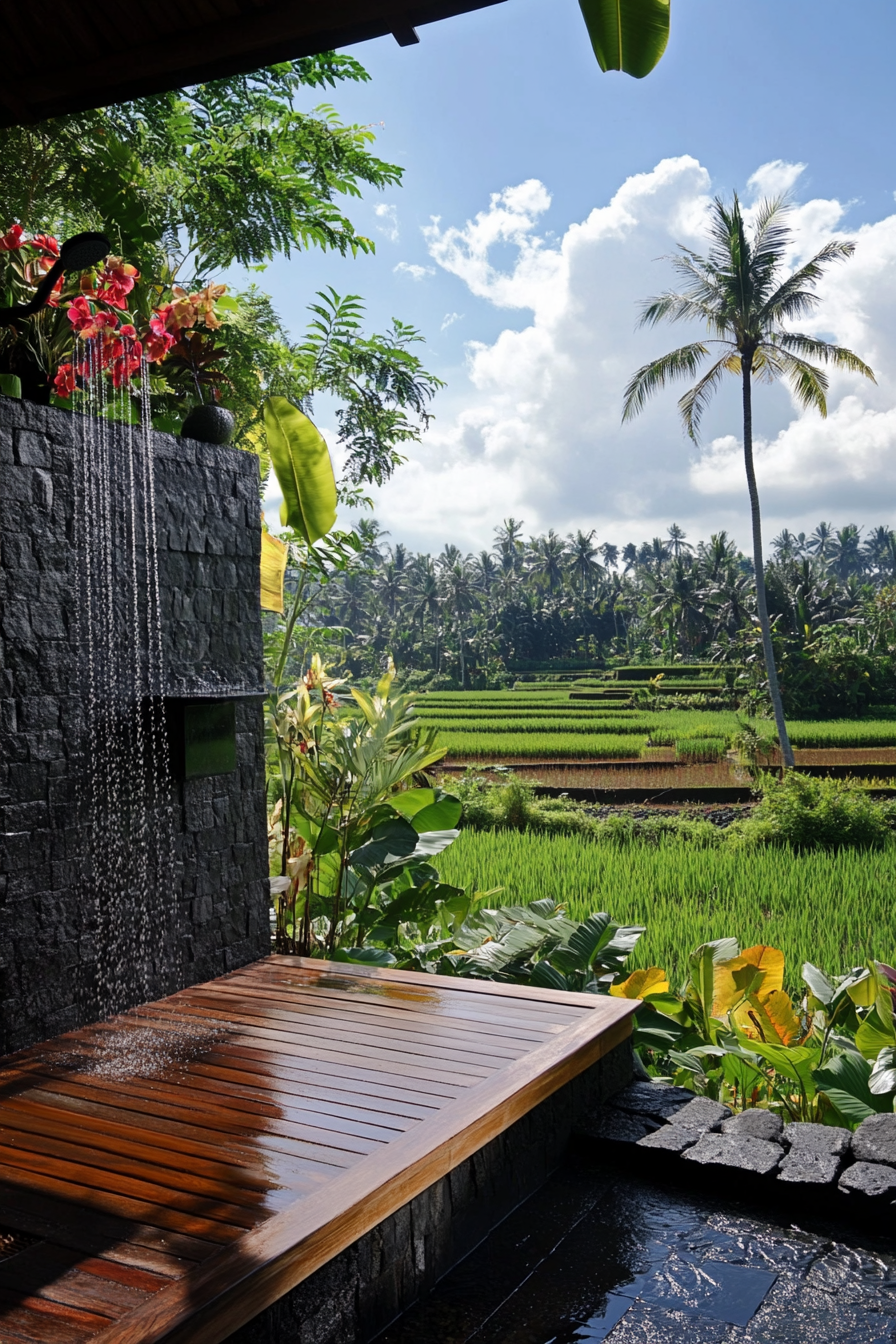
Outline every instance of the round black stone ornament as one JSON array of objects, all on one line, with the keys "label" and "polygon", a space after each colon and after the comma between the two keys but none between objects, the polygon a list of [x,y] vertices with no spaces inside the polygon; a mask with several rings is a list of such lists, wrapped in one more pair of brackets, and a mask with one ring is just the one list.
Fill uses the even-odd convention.
[{"label": "round black stone ornament", "polygon": [[215,404],[207,404],[193,408],[184,420],[181,430],[181,437],[189,438],[212,445],[227,445],[232,438],[235,426],[235,419],[232,412]]}]

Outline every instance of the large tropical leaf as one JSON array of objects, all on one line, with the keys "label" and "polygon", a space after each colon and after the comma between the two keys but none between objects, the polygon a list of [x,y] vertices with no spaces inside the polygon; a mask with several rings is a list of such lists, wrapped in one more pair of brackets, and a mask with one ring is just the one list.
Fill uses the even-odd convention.
[{"label": "large tropical leaf", "polygon": [[580,6],[601,71],[618,70],[637,78],[643,78],[656,66],[665,51],[669,34],[670,0],[580,0]]},{"label": "large tropical leaf", "polygon": [[281,521],[301,532],[310,546],[331,530],[336,518],[337,493],[332,464],[326,442],[310,419],[284,397],[275,396],[267,399],[264,408],[264,419],[272,465],[283,494]]},{"label": "large tropical leaf", "polygon": [[268,532],[262,532],[262,538],[260,567],[261,573],[261,609],[282,613],[284,609],[283,589],[285,572],[289,553],[286,545]]}]

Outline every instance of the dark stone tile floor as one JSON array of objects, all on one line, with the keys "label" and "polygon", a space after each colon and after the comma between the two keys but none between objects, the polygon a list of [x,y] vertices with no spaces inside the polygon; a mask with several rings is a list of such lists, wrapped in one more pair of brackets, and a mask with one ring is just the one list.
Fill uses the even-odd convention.
[{"label": "dark stone tile floor", "polygon": [[430,1294],[379,1337],[378,1344],[656,1344],[892,1344],[896,1339],[896,1240],[862,1236],[854,1225],[824,1224],[809,1218],[800,1227],[773,1209],[645,1180],[616,1166],[592,1164],[575,1155]]}]

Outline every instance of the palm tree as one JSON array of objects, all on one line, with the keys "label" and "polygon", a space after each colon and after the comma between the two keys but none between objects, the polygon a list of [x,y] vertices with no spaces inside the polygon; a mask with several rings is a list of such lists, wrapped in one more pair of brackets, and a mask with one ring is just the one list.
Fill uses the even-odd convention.
[{"label": "palm tree", "polygon": [[673,558],[678,559],[684,552],[691,552],[693,548],[686,540],[686,534],[682,528],[674,522],[667,530],[667,535],[669,538],[668,547],[669,551]]},{"label": "palm tree", "polygon": [[785,378],[800,405],[827,414],[827,376],[815,361],[875,379],[871,369],[850,350],[790,329],[788,324],[811,313],[818,303],[815,287],[828,264],[853,256],[854,242],[831,240],[812,259],[789,275],[784,274],[785,253],[792,234],[785,221],[787,208],[783,199],[765,200],[758,206],[749,234],[737,194],[729,206],[717,197],[711,211],[707,257],[682,247],[672,261],[676,271],[686,282],[684,293],[668,292],[645,303],[640,324],[652,326],[662,321],[701,321],[710,333],[709,340],[689,343],[638,369],[625,391],[623,422],[636,417],[651,395],[676,377],[694,377],[710,354],[710,345],[720,347],[718,357],[678,402],[686,432],[696,442],[703,413],[726,372],[741,377],[744,457],[750,502],[757,606],[768,685],[784,766],[794,766],[777,676],[765,589],[760,506],[754,468],[752,434],[752,385],[754,375],[764,382]]},{"label": "palm tree", "polygon": [[615,568],[619,558],[619,547],[609,542],[601,543],[599,550],[604,562],[605,568],[610,569]]},{"label": "palm tree", "polygon": [[593,528],[587,533],[578,530],[575,536],[570,535],[568,539],[567,564],[568,571],[579,581],[580,592],[583,593],[591,587],[600,570],[598,558],[598,549],[594,542],[595,532]]},{"label": "palm tree", "polygon": [[824,560],[832,547],[834,535],[833,525],[822,520],[811,535],[808,542],[808,550],[820,558]]},{"label": "palm tree", "polygon": [[441,585],[446,597],[446,602],[454,611],[458,638],[459,662],[461,689],[466,689],[466,668],[464,644],[464,616],[478,607],[478,599],[475,587],[475,576],[469,556],[465,557],[458,552],[450,566],[444,565],[441,576]]},{"label": "palm tree", "polygon": [[562,584],[567,558],[566,542],[552,529],[549,530],[546,536],[530,539],[529,552],[529,572],[537,581],[546,585],[551,594]]}]

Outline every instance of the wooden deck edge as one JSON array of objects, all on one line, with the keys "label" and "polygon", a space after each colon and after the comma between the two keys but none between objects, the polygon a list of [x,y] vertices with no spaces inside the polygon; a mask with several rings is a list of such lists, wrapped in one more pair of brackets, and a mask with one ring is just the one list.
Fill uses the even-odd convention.
[{"label": "wooden deck edge", "polygon": [[[220,1252],[187,1277],[167,1287],[127,1317],[92,1338],[100,1344],[218,1344],[280,1298],[630,1036],[636,1001],[581,995],[593,1012],[520,1060],[466,1092],[432,1118],[344,1173],[318,1192],[300,1199]],[[559,1002],[567,996],[544,991]]]}]

